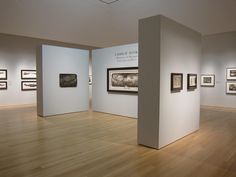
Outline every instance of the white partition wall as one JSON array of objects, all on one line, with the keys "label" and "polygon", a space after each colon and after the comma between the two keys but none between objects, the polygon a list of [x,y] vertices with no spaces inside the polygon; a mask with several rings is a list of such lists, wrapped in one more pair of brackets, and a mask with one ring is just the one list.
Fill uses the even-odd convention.
[{"label": "white partition wall", "polygon": [[[38,114],[41,116],[47,116],[65,113],[77,112],[81,111],[85,111],[89,109],[89,88],[88,84],[89,64],[89,51],[77,49],[44,45],[43,45],[37,57],[38,84],[37,99]],[[77,87],[61,88],[59,84],[59,73],[77,74]]]},{"label": "white partition wall", "polygon": [[92,91],[92,110],[96,111],[108,113],[137,118],[137,93],[117,93],[119,92],[113,93],[107,91],[107,68],[115,68],[134,67],[138,67],[138,44],[130,44],[132,45],[127,45],[95,50],[92,51],[92,72],[93,76]]},{"label": "white partition wall", "polygon": [[[195,131],[199,129],[200,109],[200,88],[199,88],[201,49],[201,35],[194,31],[163,16],[156,16],[140,20],[139,27],[139,103],[138,110],[138,143],[147,146],[159,149]],[[171,92],[171,73],[183,73],[183,89],[178,92]],[[198,78],[197,88],[194,90],[187,90],[187,74],[197,74]]]}]

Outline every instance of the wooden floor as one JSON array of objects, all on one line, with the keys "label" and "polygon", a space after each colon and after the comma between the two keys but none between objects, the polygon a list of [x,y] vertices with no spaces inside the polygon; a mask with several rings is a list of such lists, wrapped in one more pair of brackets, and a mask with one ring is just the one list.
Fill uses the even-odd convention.
[{"label": "wooden floor", "polygon": [[36,110],[33,106],[28,108],[0,109],[0,177],[232,177],[236,176],[236,112],[217,111],[204,109],[201,110],[201,128],[198,132],[187,137],[160,150],[155,150],[137,145],[137,120],[123,117],[100,113],[85,112],[52,117],[45,119],[36,116]]}]

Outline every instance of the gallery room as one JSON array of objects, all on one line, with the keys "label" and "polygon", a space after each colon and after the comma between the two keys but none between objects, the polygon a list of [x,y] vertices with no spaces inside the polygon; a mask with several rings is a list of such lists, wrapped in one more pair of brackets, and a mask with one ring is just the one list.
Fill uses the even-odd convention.
[{"label": "gallery room", "polygon": [[236,19],[236,1],[230,0],[92,0],[0,0],[0,151],[0,177],[236,177]]}]

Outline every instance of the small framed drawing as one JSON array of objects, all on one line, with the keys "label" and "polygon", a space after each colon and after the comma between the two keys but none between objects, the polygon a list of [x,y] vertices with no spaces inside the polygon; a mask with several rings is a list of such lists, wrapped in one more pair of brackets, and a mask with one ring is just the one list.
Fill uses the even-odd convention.
[{"label": "small framed drawing", "polygon": [[89,75],[89,85],[92,85],[92,75]]},{"label": "small framed drawing", "polygon": [[226,85],[226,93],[229,94],[236,94],[236,82],[227,82]]},{"label": "small framed drawing", "polygon": [[193,90],[197,88],[197,74],[188,74],[187,77],[187,89],[189,90]]},{"label": "small framed drawing", "polygon": [[31,79],[37,79],[36,72],[36,70],[21,70],[21,79],[28,79],[26,80]]},{"label": "small framed drawing", "polygon": [[226,71],[226,76],[227,80],[236,80],[236,68],[227,68]]},{"label": "small framed drawing", "polygon": [[205,74],[201,75],[201,86],[204,87],[214,87],[215,85],[215,75],[211,74]]},{"label": "small framed drawing", "polygon": [[5,69],[0,69],[0,80],[7,80],[7,70]]},{"label": "small framed drawing", "polygon": [[37,82],[35,81],[22,81],[21,84],[21,90],[24,91],[30,91],[37,90]]},{"label": "small framed drawing", "polygon": [[130,92],[137,93],[138,91],[138,67],[128,67],[126,68],[108,68],[107,71],[107,91],[110,92]]},{"label": "small framed drawing", "polygon": [[60,87],[64,88],[65,87],[77,87],[77,75],[75,74],[59,74],[59,83]]},{"label": "small framed drawing", "polygon": [[179,91],[183,89],[183,74],[181,73],[171,73],[171,91],[174,92]]},{"label": "small framed drawing", "polygon": [[7,82],[5,81],[0,81],[0,90],[7,90]]}]

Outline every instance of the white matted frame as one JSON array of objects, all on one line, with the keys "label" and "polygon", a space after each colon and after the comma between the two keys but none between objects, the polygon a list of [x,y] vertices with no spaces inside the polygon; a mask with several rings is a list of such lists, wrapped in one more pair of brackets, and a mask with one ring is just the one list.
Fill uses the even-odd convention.
[{"label": "white matted frame", "polygon": [[31,79],[37,79],[36,70],[21,70],[21,79],[28,79],[26,80]]},{"label": "white matted frame", "polygon": [[0,69],[0,80],[7,80],[7,70],[5,69]]},{"label": "white matted frame", "polygon": [[232,68],[227,68],[226,71],[226,79],[229,80],[236,80],[236,67]]},{"label": "white matted frame", "polygon": [[227,82],[226,85],[226,93],[229,94],[235,94],[236,96],[236,82]]},{"label": "white matted frame", "polygon": [[201,86],[204,87],[214,87],[215,85],[215,75],[213,74],[202,74],[201,77]]},{"label": "white matted frame", "polygon": [[21,90],[24,91],[30,91],[37,90],[37,82],[35,81],[22,81],[21,84]]}]

